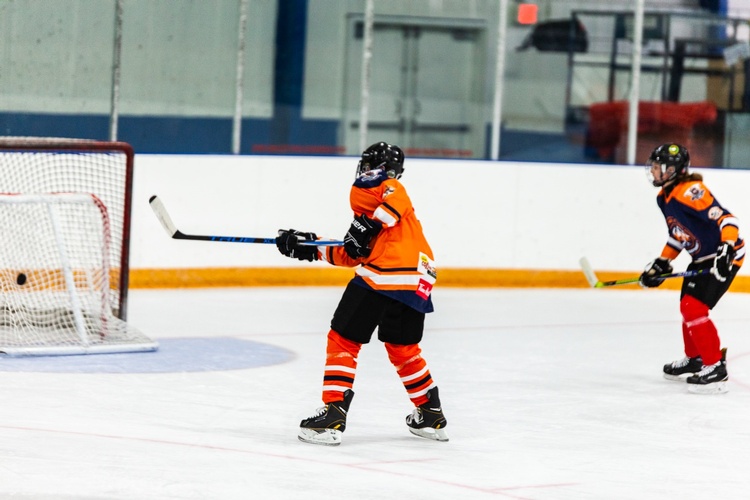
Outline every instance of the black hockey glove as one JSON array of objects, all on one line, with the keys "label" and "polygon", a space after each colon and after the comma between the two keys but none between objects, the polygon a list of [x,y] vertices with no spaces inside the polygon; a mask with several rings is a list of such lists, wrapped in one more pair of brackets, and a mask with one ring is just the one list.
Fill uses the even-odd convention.
[{"label": "black hockey glove", "polygon": [[639,282],[641,286],[649,288],[661,286],[665,278],[658,278],[659,275],[672,273],[673,269],[669,262],[669,260],[661,257],[659,257],[648,264],[644,272],[641,274]]},{"label": "black hockey glove", "polygon": [[278,236],[275,241],[277,247],[281,254],[291,258],[295,258],[299,260],[313,261],[318,260],[317,246],[311,245],[299,245],[299,241],[313,241],[317,240],[317,234],[309,232],[302,232],[291,229],[289,230],[278,230]]},{"label": "black hockey glove", "polygon": [[372,250],[367,246],[373,238],[378,235],[382,228],[382,223],[376,220],[369,218],[365,214],[355,217],[344,239],[344,248],[347,254],[352,258],[368,257]]},{"label": "black hockey glove", "polygon": [[711,272],[719,281],[724,282],[730,275],[734,267],[735,252],[734,248],[730,243],[722,242],[718,247]]}]

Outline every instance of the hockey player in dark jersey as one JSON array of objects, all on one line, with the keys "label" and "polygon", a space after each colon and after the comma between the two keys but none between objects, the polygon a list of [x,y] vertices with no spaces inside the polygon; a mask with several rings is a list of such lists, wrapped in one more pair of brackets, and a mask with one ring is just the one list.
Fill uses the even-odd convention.
[{"label": "hockey player in dark jersey", "polygon": [[283,255],[301,260],[322,260],[336,266],[356,267],[355,275],[346,288],[332,319],[328,337],[322,395],[323,405],[315,414],[301,422],[298,437],[304,442],[327,445],[340,444],[351,402],[359,352],[362,346],[370,341],[375,330],[400,378],[415,409],[405,418],[409,431],[418,436],[439,441],[448,441],[438,390],[419,346],[423,333],[425,314],[433,311],[431,292],[437,276],[433,255],[406,190],[399,180],[403,172],[404,154],[398,146],[380,142],[366,149],[361,156],[355,181],[350,191],[350,204],[355,216],[344,239],[344,247],[298,245],[300,240],[317,240],[316,234],[281,229],[275,244]]},{"label": "hockey player in dark jersey", "polygon": [[663,366],[664,378],[681,381],[686,379],[689,392],[709,394],[723,393],[727,391],[728,374],[726,364],[726,349],[722,349],[717,329],[708,315],[729,288],[744,260],[745,246],[739,232],[738,221],[712,194],[703,182],[701,174],[689,172],[690,158],[688,150],[680,144],[668,143],[655,148],[647,162],[648,176],[654,186],[661,188],[657,196],[657,203],[665,218],[669,235],[660,256],[648,264],[640,279],[640,284],[645,287],[657,287],[664,281],[657,276],[672,273],[671,261],[685,249],[692,259],[686,270],[698,272],[683,279],[680,297],[680,307],[685,357]]}]

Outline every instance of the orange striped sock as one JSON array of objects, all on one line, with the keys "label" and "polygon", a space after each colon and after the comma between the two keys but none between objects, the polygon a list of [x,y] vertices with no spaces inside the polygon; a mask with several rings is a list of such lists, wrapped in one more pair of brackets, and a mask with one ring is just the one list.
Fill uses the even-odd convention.
[{"label": "orange striped sock", "polygon": [[416,407],[425,404],[429,401],[426,394],[429,389],[435,386],[426,362],[421,355],[421,349],[417,344],[409,345],[399,345],[386,343],[385,346],[390,360],[396,369],[399,376],[411,400]]},{"label": "orange striped sock", "polygon": [[334,330],[330,330],[328,334],[327,351],[323,383],[322,399],[324,404],[344,400],[343,393],[348,389],[352,389],[355,377],[357,364],[357,357],[362,345],[344,338]]}]

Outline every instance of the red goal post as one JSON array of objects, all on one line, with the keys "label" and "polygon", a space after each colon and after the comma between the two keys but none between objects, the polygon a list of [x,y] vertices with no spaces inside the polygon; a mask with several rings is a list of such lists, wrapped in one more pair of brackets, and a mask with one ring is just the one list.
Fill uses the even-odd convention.
[{"label": "red goal post", "polygon": [[80,139],[0,136],[0,193],[37,194],[62,193],[90,193],[100,199],[108,211],[111,225],[111,242],[109,259],[111,263],[110,296],[110,306],[115,317],[126,321],[129,268],[129,254],[134,153],[133,148],[125,142],[103,141]]}]

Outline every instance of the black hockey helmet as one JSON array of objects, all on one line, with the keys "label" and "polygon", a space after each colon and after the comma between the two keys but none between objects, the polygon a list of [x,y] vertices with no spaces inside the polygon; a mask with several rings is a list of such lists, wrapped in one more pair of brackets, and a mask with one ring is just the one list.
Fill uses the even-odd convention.
[{"label": "black hockey helmet", "polygon": [[[690,156],[688,150],[682,145],[675,143],[665,143],[654,149],[648,160],[647,165],[649,177],[653,185],[658,187],[674,179],[681,174],[686,173],[690,164]],[[655,179],[651,173],[651,169],[656,164],[660,165],[662,176],[659,180]],[[668,175],[665,179],[665,174]]]},{"label": "black hockey helmet", "polygon": [[381,141],[370,146],[362,153],[357,169],[357,176],[374,169],[383,169],[389,177],[399,179],[403,173],[404,169],[403,165],[405,157],[403,151],[397,146],[386,143]]}]

